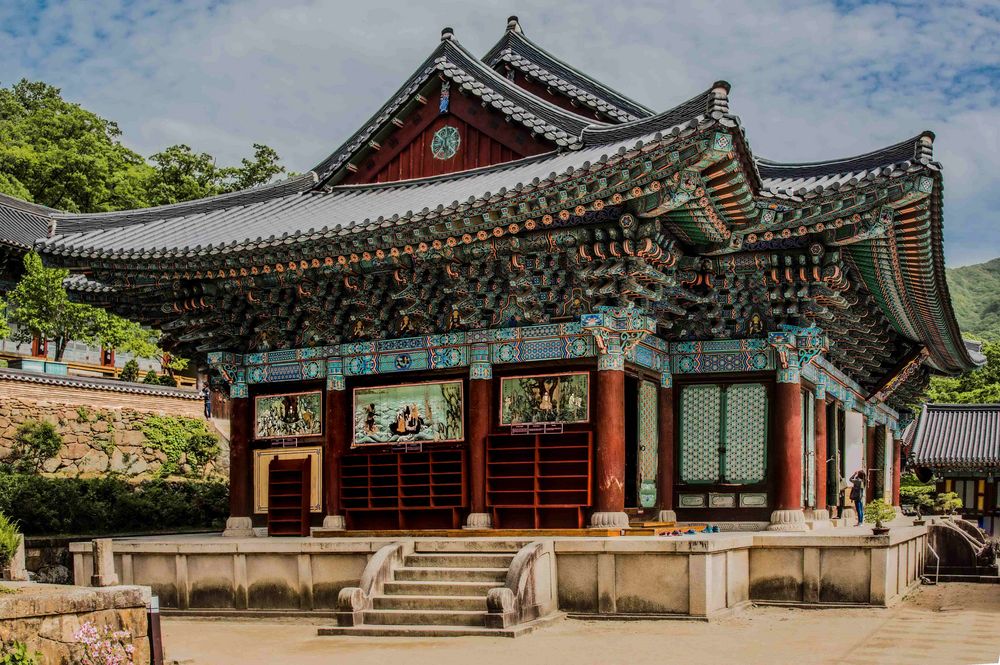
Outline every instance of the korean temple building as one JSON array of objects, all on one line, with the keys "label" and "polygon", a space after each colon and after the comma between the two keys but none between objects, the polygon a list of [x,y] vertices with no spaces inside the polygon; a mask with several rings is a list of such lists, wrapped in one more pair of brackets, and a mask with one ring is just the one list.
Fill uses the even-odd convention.
[{"label": "korean temple building", "polygon": [[206,360],[216,386],[231,397],[231,535],[266,526],[272,534],[308,534],[310,527],[361,529],[628,527],[630,518],[737,523],[776,530],[802,531],[843,503],[839,480],[862,468],[869,470],[868,495],[899,503],[900,435],[931,373],[964,373],[983,361],[960,337],[945,278],[942,233],[943,180],[930,131],[863,155],[815,163],[779,163],[756,156],[730,103],[730,84],[722,81],[659,114],[578,71],[528,40],[514,16],[496,45],[478,59],[445,28],[439,45],[370,120],[311,171],[267,186],[175,205],[102,214],[71,214],[31,208],[48,233],[34,244],[46,263],[84,275],[77,296],[163,330],[172,353]]}]

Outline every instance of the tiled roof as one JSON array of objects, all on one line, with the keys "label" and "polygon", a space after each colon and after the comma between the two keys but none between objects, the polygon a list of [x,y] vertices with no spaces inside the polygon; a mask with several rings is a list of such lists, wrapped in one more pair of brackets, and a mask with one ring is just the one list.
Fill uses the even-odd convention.
[{"label": "tiled roof", "polygon": [[427,85],[433,75],[438,74],[450,80],[463,91],[476,96],[511,120],[546,138],[552,144],[560,148],[579,148],[582,129],[592,123],[579,115],[543,100],[509,81],[469,53],[447,28],[439,46],[379,111],[340,147],[313,169],[324,183],[347,163],[353,155],[367,146],[369,140],[381,129],[386,126],[413,96]]},{"label": "tiled roof", "polygon": [[718,94],[708,90],[666,113],[622,125],[587,128],[579,140],[588,146],[571,152],[556,152],[456,174],[382,184],[341,186],[311,191],[305,180],[297,185],[291,181],[234,195],[158,208],[94,215],[60,215],[57,236],[38,245],[47,253],[69,256],[153,258],[169,255],[191,256],[253,249],[423,222],[448,215],[465,206],[499,196],[514,196],[534,188],[544,188],[580,169],[595,169],[651,141],[668,141],[722,118]]},{"label": "tiled roof", "polygon": [[624,122],[654,115],[653,111],[590,77],[554,56],[527,38],[521,29],[516,17],[511,17],[504,35],[482,59],[492,67],[501,62],[508,63],[523,74],[530,76],[545,85],[558,90],[582,105]]},{"label": "tiled roof", "polygon": [[918,466],[944,468],[1000,467],[1000,404],[970,405],[925,404],[919,417],[913,443],[913,460]]},{"label": "tiled roof", "polygon": [[0,194],[0,244],[4,244],[25,249],[30,248],[36,240],[46,235],[48,231],[48,215],[56,211],[47,207],[27,202],[4,194]]},{"label": "tiled roof", "polygon": [[92,377],[62,376],[4,368],[0,368],[0,381],[15,381],[47,385],[136,394],[194,400],[201,399],[200,394],[194,391],[165,386],[135,383],[117,380]]}]

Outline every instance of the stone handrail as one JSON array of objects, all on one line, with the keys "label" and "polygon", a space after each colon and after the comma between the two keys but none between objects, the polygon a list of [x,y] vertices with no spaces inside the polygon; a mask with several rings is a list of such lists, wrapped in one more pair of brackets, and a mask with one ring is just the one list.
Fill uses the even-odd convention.
[{"label": "stone handrail", "polygon": [[523,546],[512,560],[503,586],[490,589],[487,596],[488,614],[485,621],[488,628],[504,628],[539,618],[556,610],[556,574],[554,549],[551,541],[536,541]]},{"label": "stone handrail", "polygon": [[362,625],[364,612],[372,608],[373,598],[381,593],[386,582],[392,581],[394,571],[398,568],[402,567],[406,556],[413,553],[414,545],[412,541],[389,544],[376,551],[365,567],[358,587],[343,587],[339,593],[337,604],[337,621],[340,626]]}]

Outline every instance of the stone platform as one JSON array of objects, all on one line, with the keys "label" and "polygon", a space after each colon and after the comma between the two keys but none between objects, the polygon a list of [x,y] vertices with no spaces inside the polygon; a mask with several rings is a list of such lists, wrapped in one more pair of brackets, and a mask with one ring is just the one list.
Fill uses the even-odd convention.
[{"label": "stone platform", "polygon": [[[669,617],[710,619],[735,611],[751,602],[809,606],[890,606],[918,584],[924,561],[926,527],[900,526],[881,536],[872,536],[870,526],[798,533],[762,532],[699,533],[680,536],[522,536],[410,537],[422,551],[476,552],[539,541],[550,542],[555,555],[558,610],[573,616],[604,617]],[[117,539],[113,541],[115,569],[123,583],[149,585],[166,611],[207,614],[301,614],[313,616],[335,615],[340,590],[357,585],[373,553],[402,538],[353,537],[349,534],[333,538],[223,538],[220,534]],[[88,581],[94,569],[90,543],[76,543],[72,545],[75,580]]]}]

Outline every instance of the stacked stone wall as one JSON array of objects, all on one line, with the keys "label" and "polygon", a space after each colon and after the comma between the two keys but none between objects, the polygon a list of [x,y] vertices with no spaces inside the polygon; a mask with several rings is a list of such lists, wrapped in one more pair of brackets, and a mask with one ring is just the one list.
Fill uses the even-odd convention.
[{"label": "stacked stone wall", "polygon": [[[162,398],[144,397],[144,404],[152,408],[141,410],[130,407],[110,407],[95,403],[85,403],[83,396],[74,393],[75,401],[60,400],[60,395],[46,395],[44,399],[34,399],[24,396],[0,398],[0,461],[11,454],[19,426],[30,421],[45,421],[54,425],[62,438],[63,445],[58,454],[43,464],[42,475],[92,477],[114,472],[137,481],[155,477],[167,459],[165,452],[150,443],[142,432],[142,422],[152,415],[181,415],[200,418],[201,414],[179,414],[155,408]],[[192,467],[182,455],[178,469],[183,473],[223,478],[228,476],[228,443],[220,435],[220,454],[200,470]],[[217,431],[209,421],[208,429],[218,435]],[[33,391],[41,387],[32,385]]]}]

